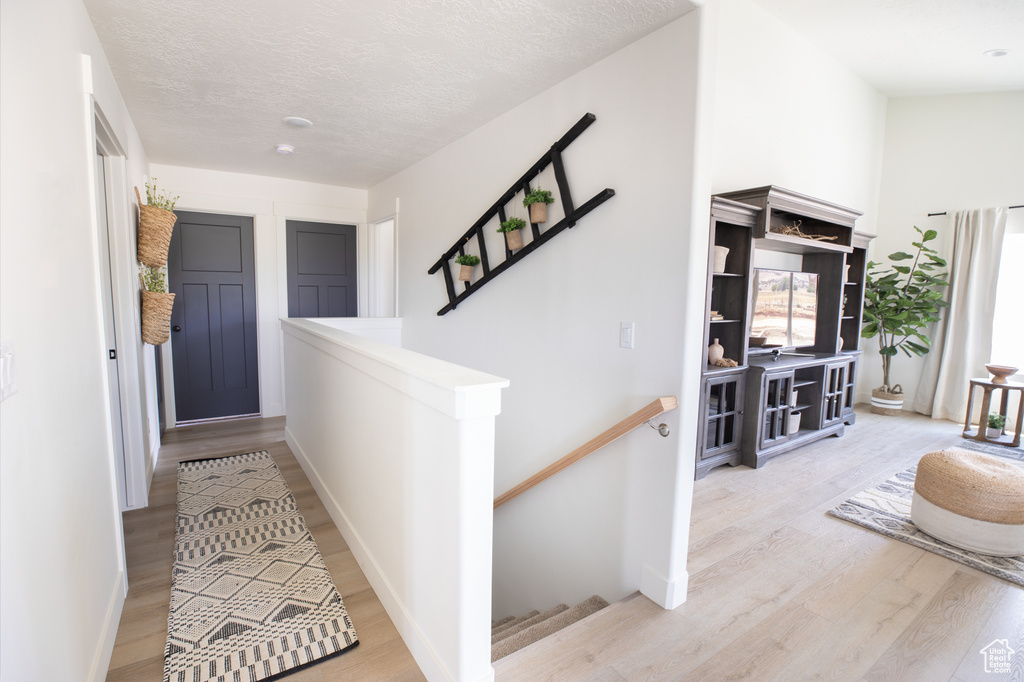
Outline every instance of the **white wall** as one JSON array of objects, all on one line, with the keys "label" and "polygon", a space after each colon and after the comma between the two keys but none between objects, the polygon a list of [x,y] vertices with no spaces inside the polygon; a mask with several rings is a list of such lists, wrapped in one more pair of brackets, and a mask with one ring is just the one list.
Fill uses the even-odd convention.
[{"label": "white wall", "polygon": [[[700,262],[706,259],[707,220],[691,227],[693,150],[698,13],[694,12],[572,77],[370,190],[369,216],[389,215],[398,199],[399,315],[404,319],[403,340],[407,348],[511,379],[497,425],[494,493],[504,492],[660,395],[679,395],[682,409],[665,417],[674,434],[665,440],[645,426],[499,509],[495,515],[495,616],[579,600],[597,592],[613,600],[639,588],[643,569],[669,583],[686,576],[677,549],[684,559],[690,495],[678,504],[686,519],[672,520],[678,477],[692,481],[697,384],[683,390],[683,357],[687,330],[699,329],[700,306],[685,307],[691,285],[687,265],[694,233]],[[617,195],[509,270],[443,318],[435,314],[447,301],[442,274],[427,275],[430,266],[494,201],[587,111],[598,118],[563,155],[576,205],[609,186]],[[636,322],[636,350],[619,348],[619,322]],[[493,254],[500,254],[500,235],[487,227]],[[543,187],[557,191],[550,168],[541,177]],[[552,221],[562,217],[556,202]]]},{"label": "white wall", "polygon": [[[896,98],[889,101],[882,172],[882,190],[879,206],[878,235],[870,255],[875,261],[884,261],[889,253],[908,249],[916,235],[912,226],[937,230],[940,235],[934,246],[947,259],[952,252],[952,213],[958,210],[1024,204],[1024,91],[928,97]],[[905,389],[905,409],[914,407],[924,359],[899,355],[894,360],[891,377]],[[872,387],[880,385],[882,375],[876,339],[862,341],[870,354],[858,388],[866,400]],[[951,215],[928,218],[926,214],[946,211]]]},{"label": "white wall", "polygon": [[[152,164],[149,172],[171,196],[180,195],[175,209],[252,216],[254,220],[259,357],[260,401],[262,417],[280,416],[285,413],[279,319],[287,316],[286,220],[297,220],[357,224],[357,234],[360,314],[364,315],[367,308],[366,190],[346,188],[270,177]],[[168,428],[174,425],[172,339],[164,348],[165,402]],[[282,157],[282,163],[295,160]]]},{"label": "white wall", "polygon": [[713,191],[724,192],[773,184],[864,212],[857,224],[857,230],[875,233],[886,103],[886,99],[865,82],[750,0],[721,0],[721,8],[714,125],[714,160]]},{"label": "white wall", "polygon": [[[121,522],[114,480],[99,282],[99,255],[91,169],[95,153],[91,107],[85,84],[90,79],[95,98],[128,156],[127,181],[138,183],[147,160],[84,8],[78,0],[4,1],[0,5],[0,132],[0,339],[13,343],[19,392],[0,403],[0,679],[30,681],[103,679],[126,590]],[[89,78],[83,78],[83,54],[90,56]],[[121,296],[138,297],[134,287]]]}]

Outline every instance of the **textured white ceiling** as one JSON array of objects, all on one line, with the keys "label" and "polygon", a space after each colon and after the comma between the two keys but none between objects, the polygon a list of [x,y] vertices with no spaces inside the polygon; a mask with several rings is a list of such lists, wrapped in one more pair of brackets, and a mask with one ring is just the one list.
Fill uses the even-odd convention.
[{"label": "textured white ceiling", "polygon": [[[755,0],[758,4],[845,65],[887,96],[910,96],[1024,89],[1024,0]],[[1009,56],[998,58],[983,57],[983,52],[995,48],[1010,48]]]},{"label": "textured white ceiling", "polygon": [[[581,69],[693,9],[688,0],[84,0],[151,162],[258,174],[365,188],[408,166]],[[753,0],[889,96],[1024,89],[1024,0]],[[280,120],[290,114],[314,120],[313,128],[295,131]],[[980,53],[991,48],[1010,48],[1010,56],[991,60]],[[278,143],[294,143],[297,154],[283,157],[273,150]]]},{"label": "textured white ceiling", "polygon": [[[84,0],[151,162],[290,178],[353,187],[368,187],[426,156],[545,89],[693,9],[685,0]],[[297,131],[281,122],[286,115],[309,118],[315,126]],[[294,143],[298,153],[282,157],[274,149],[278,143]]]}]

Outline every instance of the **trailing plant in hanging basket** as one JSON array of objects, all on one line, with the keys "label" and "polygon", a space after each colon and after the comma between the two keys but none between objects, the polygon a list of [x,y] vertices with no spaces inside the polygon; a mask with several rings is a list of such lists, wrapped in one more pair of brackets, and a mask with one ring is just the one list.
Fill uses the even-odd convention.
[{"label": "trailing plant in hanging basket", "polygon": [[459,277],[459,281],[464,281],[468,282],[472,280],[473,271],[475,266],[479,264],[480,260],[476,255],[470,254],[461,254],[455,258],[455,262],[461,266]]},{"label": "trailing plant in hanging basket", "polygon": [[147,204],[143,204],[138,188],[135,188],[140,210],[137,253],[138,260],[147,266],[160,267],[165,264],[173,227],[177,218],[172,211],[179,197],[170,198],[164,193],[157,190],[154,178],[153,184],[146,182]]},{"label": "trailing plant in hanging basket", "polygon": [[531,191],[524,197],[523,206],[530,208],[530,220],[533,224],[547,222],[547,204],[553,203],[554,199],[550,191],[541,189],[539,186]]},{"label": "trailing plant in hanging basket", "polygon": [[524,228],[526,223],[523,219],[516,217],[512,217],[501,223],[497,231],[505,234],[507,244],[509,251],[515,251],[524,247],[520,230]]},{"label": "trailing plant in hanging basket", "polygon": [[142,337],[143,341],[152,345],[161,345],[169,339],[170,333],[170,320],[175,294],[167,292],[166,273],[164,269],[143,265],[140,269],[140,281],[143,287],[142,294]]},{"label": "trailing plant in hanging basket", "polygon": [[949,305],[943,298],[944,287],[948,286],[948,272],[941,271],[948,263],[926,244],[938,237],[935,230],[923,231],[915,226],[914,230],[920,235],[919,241],[911,242],[917,251],[911,254],[900,250],[887,256],[893,264],[888,265],[871,261],[867,265],[863,319],[862,338],[870,339],[877,336],[883,371],[883,385],[876,390],[888,394],[885,399],[895,402],[894,394],[902,401],[902,390],[890,380],[891,359],[900,351],[907,355],[923,356],[929,352],[931,340],[924,332],[928,326],[939,320],[942,308]]}]

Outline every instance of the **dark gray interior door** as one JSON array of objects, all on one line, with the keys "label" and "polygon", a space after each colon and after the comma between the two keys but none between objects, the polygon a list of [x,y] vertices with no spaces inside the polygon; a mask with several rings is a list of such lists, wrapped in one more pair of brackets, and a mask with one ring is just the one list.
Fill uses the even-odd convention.
[{"label": "dark gray interior door", "polygon": [[169,290],[176,294],[171,321],[176,418],[179,422],[259,413],[259,399],[256,315],[253,218],[246,217],[175,211],[179,219],[173,231],[168,258]]},{"label": "dark gray interior door", "polygon": [[342,317],[357,316],[356,241],[356,226],[298,221],[286,221],[287,257],[288,317]]}]

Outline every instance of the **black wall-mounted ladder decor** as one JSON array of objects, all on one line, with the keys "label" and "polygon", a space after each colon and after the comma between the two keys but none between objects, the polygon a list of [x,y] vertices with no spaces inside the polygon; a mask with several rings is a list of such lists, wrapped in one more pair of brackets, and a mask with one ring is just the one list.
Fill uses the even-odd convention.
[{"label": "black wall-mounted ladder decor", "polygon": [[[531,253],[566,228],[572,228],[578,220],[615,195],[614,189],[606,188],[578,207],[574,205],[563,163],[561,154],[580,134],[596,120],[595,114],[587,113],[540,158],[520,179],[515,182],[427,272],[432,275],[439,270],[443,271],[449,303],[436,313],[440,316],[454,309],[460,303],[514,264]],[[552,164],[564,215],[563,219],[542,231],[537,223],[531,223],[532,240],[522,248],[513,253],[505,245],[505,259],[498,265],[491,267],[488,256],[483,227],[497,215],[499,223],[506,220],[505,206],[521,191],[527,194],[531,191],[530,184],[548,165]],[[477,241],[483,275],[474,282],[467,282],[462,293],[456,295],[455,284],[450,263],[455,256],[465,254],[466,245],[475,237]]]}]

